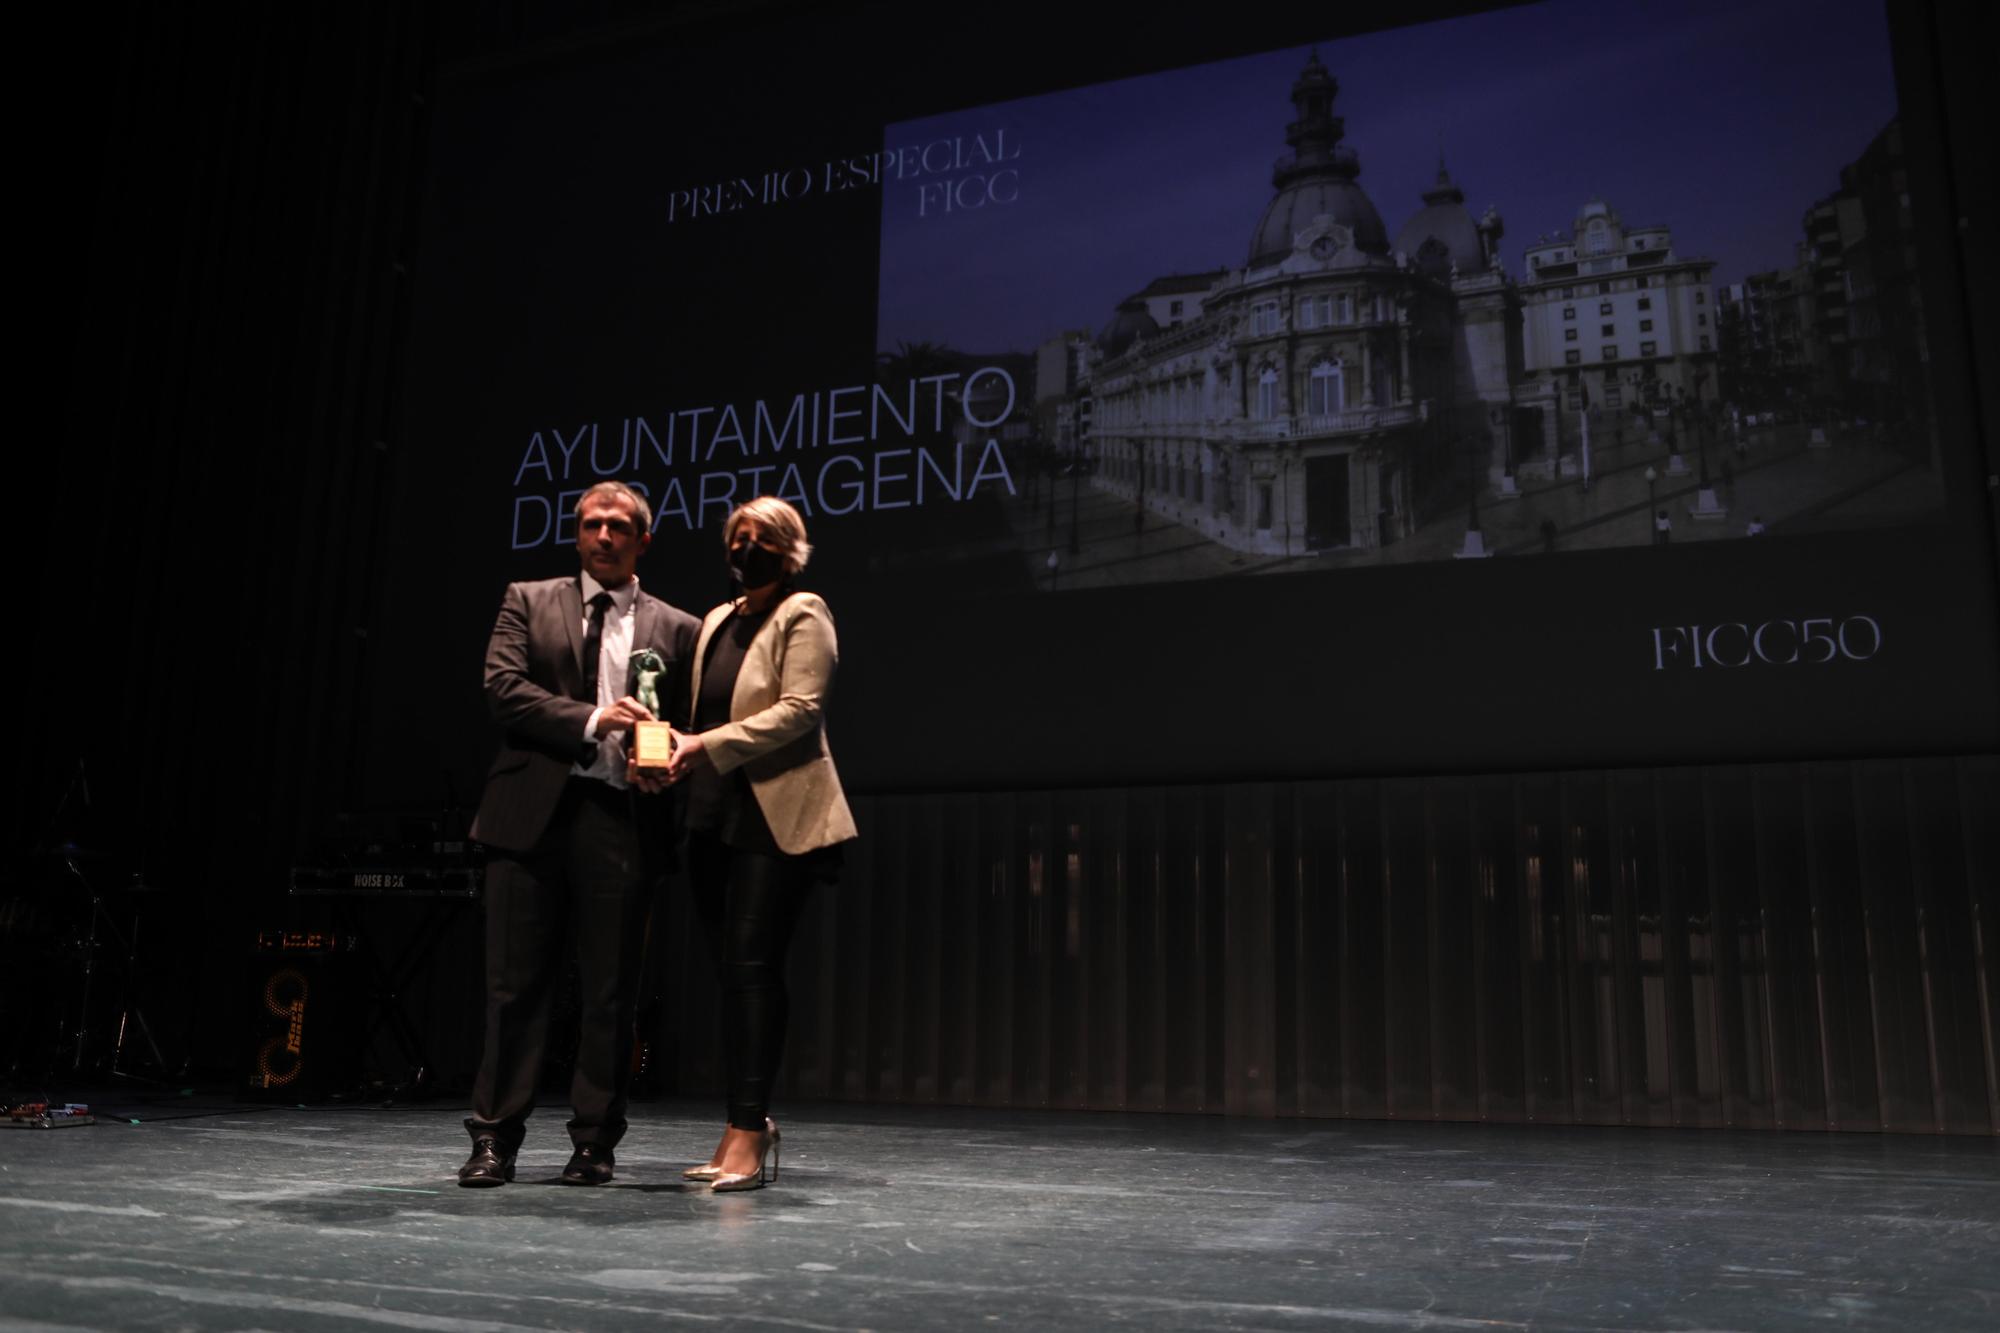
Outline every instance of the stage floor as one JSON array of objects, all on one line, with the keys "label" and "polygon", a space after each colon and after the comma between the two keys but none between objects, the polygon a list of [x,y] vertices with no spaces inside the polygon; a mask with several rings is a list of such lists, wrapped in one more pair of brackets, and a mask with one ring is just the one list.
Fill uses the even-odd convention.
[{"label": "stage floor", "polygon": [[556,1183],[568,1149],[558,1116],[537,1116],[514,1185],[475,1192],[454,1185],[466,1139],[450,1107],[266,1109],[183,1102],[119,1107],[142,1121],[0,1135],[0,1327],[446,1330],[647,1329],[666,1323],[799,1329],[1026,1327],[1176,1329],[1329,1327],[1751,1329],[1845,1325],[1906,1329],[1993,1328],[2000,1320],[2000,1153],[1990,1140],[1338,1122],[828,1106],[785,1107],[783,1178],[764,1191],[720,1197],[679,1181],[680,1167],[705,1158],[720,1124],[713,1107],[683,1103],[638,1106],[613,1185],[590,1190]]}]

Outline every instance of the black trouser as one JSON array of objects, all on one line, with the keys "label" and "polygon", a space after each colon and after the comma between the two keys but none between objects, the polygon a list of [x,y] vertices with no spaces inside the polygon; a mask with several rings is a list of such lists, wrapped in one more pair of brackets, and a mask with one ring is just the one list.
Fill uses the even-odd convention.
[{"label": "black trouser", "polygon": [[687,867],[695,909],[709,942],[721,989],[721,1035],[729,1126],[762,1132],[768,1112],[770,1093],[785,1037],[790,1005],[784,971],[790,942],[813,879],[802,859],[733,848],[711,833],[693,832],[688,839]]},{"label": "black trouser", "polygon": [[630,793],[593,779],[572,777],[542,842],[525,854],[494,854],[486,874],[486,1037],[467,1126],[473,1133],[496,1132],[504,1149],[517,1149],[534,1108],[555,984],[561,975],[565,940],[575,947],[580,979],[580,1034],[571,1087],[572,1141],[611,1149],[625,1132],[634,1018],[647,911],[659,870],[658,837],[640,828]]}]

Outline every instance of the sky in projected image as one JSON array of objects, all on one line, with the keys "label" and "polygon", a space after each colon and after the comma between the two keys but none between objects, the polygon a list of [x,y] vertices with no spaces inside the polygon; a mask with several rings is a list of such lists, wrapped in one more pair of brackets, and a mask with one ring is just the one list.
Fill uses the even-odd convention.
[{"label": "sky in projected image", "polygon": [[[1494,204],[1504,217],[1503,261],[1517,279],[1523,249],[1542,233],[1568,232],[1579,206],[1598,195],[1632,225],[1667,224],[1677,253],[1713,258],[1717,284],[1792,262],[1806,207],[1837,188],[1839,167],[1855,159],[1897,112],[1886,22],[1880,0],[1814,0],[1742,5],[1703,3],[1544,4],[1318,44],[1318,55],[1340,85],[1334,108],[1392,241],[1435,178],[1440,152],[1474,215]],[[1102,327],[1119,301],[1161,275],[1244,265],[1292,114],[1289,92],[1311,48],[1301,47],[896,124],[885,132],[888,149],[1005,132],[1020,173],[1018,201],[947,211],[921,181],[884,181],[878,348],[927,340],[970,352],[1026,351],[1061,329]]]}]

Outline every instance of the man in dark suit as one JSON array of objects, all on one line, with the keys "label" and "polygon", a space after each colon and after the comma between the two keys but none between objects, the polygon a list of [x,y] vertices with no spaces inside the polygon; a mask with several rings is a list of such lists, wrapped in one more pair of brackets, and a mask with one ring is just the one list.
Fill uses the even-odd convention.
[{"label": "man in dark suit", "polygon": [[634,723],[652,714],[634,695],[639,665],[649,649],[658,659],[661,706],[669,717],[684,716],[698,620],[641,591],[634,570],[651,537],[647,500],[621,482],[602,482],[583,493],[576,510],[580,576],[509,585],[485,657],[485,694],[504,735],[471,833],[491,850],[486,881],[486,1037],[467,1125],[474,1150],[458,1174],[461,1186],[498,1186],[509,1181],[534,1103],[564,939],[575,947],[581,982],[580,1036],[571,1090],[573,1155],[562,1176],[564,1183],[594,1185],[611,1180],[615,1145],[624,1132],[635,1006],[647,912],[671,848],[668,804],[626,785],[626,749]]}]

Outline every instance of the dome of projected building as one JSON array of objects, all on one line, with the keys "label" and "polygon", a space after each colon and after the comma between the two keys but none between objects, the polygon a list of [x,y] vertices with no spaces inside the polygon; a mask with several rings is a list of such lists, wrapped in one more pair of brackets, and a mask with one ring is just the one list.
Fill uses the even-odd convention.
[{"label": "dome of projected building", "polygon": [[1421,195],[1425,207],[1409,220],[1396,235],[1395,249],[1429,277],[1446,278],[1455,271],[1469,275],[1483,268],[1487,262],[1477,227],[1465,206],[1465,195],[1451,179],[1441,159],[1435,184]]},{"label": "dome of projected building", "polygon": [[1160,326],[1148,311],[1144,302],[1136,297],[1121,303],[1113,317],[1097,335],[1098,348],[1106,358],[1114,358],[1123,354],[1139,339],[1157,333]]},{"label": "dome of projected building", "polygon": [[1357,182],[1360,169],[1355,151],[1340,144],[1345,122],[1331,112],[1339,84],[1314,54],[1294,84],[1291,97],[1297,113],[1285,136],[1292,151],[1274,166],[1273,183],[1277,190],[1256,227],[1250,249],[1249,264],[1253,269],[1282,261],[1293,252],[1298,236],[1319,221],[1329,221],[1352,231],[1355,250],[1385,256],[1389,249],[1385,225],[1371,200]]}]

